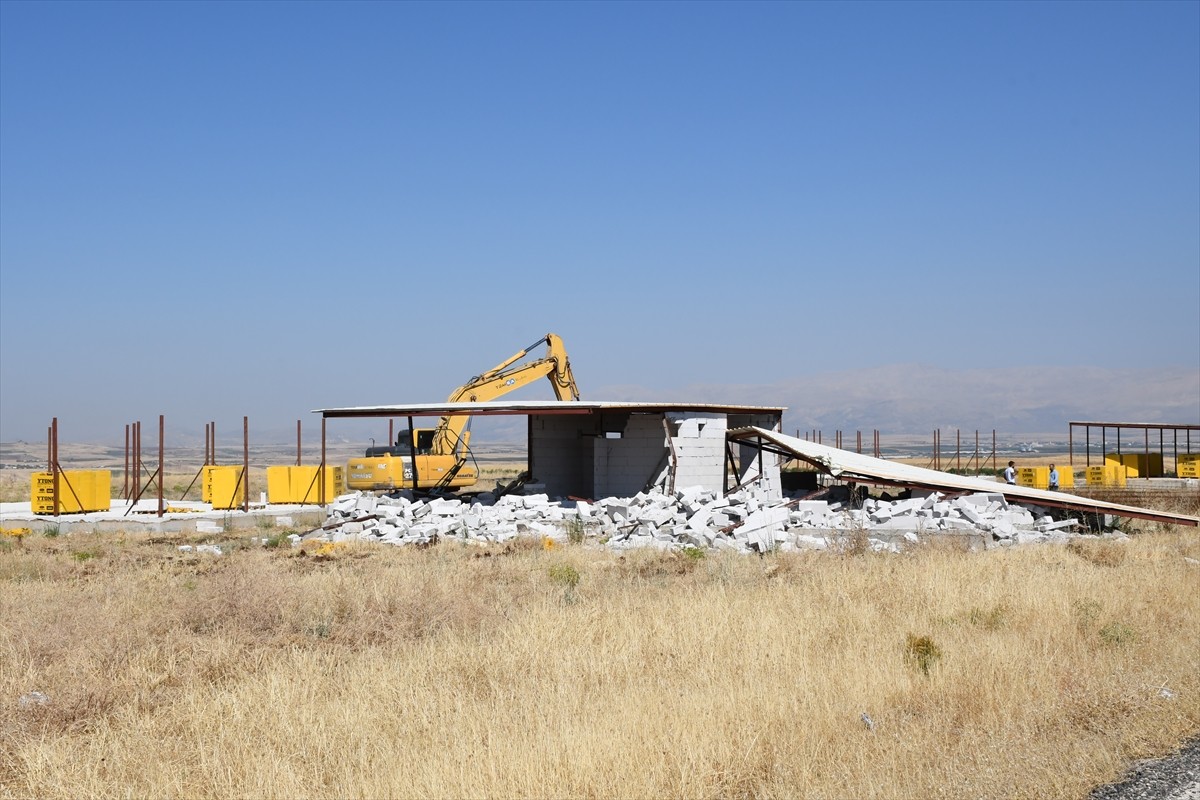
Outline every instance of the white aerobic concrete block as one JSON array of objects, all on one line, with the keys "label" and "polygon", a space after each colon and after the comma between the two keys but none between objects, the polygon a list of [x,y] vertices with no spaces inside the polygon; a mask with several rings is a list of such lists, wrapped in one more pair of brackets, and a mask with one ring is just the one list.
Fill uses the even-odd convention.
[{"label": "white aerobic concrete block", "polygon": [[1037,526],[1040,530],[1046,532],[1059,530],[1065,528],[1077,526],[1080,523],[1075,519],[1068,519]]},{"label": "white aerobic concrete block", "polygon": [[687,528],[698,533],[708,530],[709,522],[713,512],[706,508],[701,508],[688,519],[687,524]]},{"label": "white aerobic concrete block", "polygon": [[785,506],[763,507],[750,514],[743,523],[741,530],[747,532],[768,529],[781,528],[786,524],[790,510]]}]

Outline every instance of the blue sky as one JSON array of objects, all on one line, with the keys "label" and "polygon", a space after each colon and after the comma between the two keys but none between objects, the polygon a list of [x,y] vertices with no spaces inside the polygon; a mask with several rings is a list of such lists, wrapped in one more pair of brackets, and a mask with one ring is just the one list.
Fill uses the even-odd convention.
[{"label": "blue sky", "polygon": [[[612,387],[771,382],[844,369],[913,362],[956,370],[989,366],[1200,367],[1200,3],[32,3],[0,2],[0,441],[43,437],[52,415],[78,437],[121,439],[125,422],[160,415],[202,433],[204,421],[252,419],[284,429],[316,407],[442,400],[454,386],[551,330],[564,337],[586,398]],[[551,398],[548,386],[522,398]]]}]

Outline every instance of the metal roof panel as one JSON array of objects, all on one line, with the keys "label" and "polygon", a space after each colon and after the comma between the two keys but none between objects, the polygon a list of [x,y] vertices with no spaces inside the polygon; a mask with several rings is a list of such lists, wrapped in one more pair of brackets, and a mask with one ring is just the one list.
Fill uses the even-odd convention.
[{"label": "metal roof panel", "polygon": [[842,480],[869,483],[885,483],[951,492],[984,492],[1000,494],[1009,499],[1043,505],[1163,521],[1192,526],[1200,526],[1200,518],[1096,500],[1060,492],[1011,485],[884,460],[800,439],[757,427],[731,429],[727,435],[730,439],[744,442],[751,439],[773,443],[776,450],[791,454]]}]

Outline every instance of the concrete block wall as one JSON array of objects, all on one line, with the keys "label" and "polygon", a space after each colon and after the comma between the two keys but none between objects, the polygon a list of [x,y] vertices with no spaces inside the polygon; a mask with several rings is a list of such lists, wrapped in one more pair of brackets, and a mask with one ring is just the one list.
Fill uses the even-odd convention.
[{"label": "concrete block wall", "polygon": [[641,491],[657,474],[666,462],[664,457],[667,453],[666,434],[663,428],[661,414],[630,414],[619,438],[594,438],[593,471],[594,496],[632,496]]},{"label": "concrete block wall", "polygon": [[546,493],[552,496],[598,496],[593,493],[594,477],[592,473],[593,453],[598,422],[593,415],[532,415],[530,423],[529,459],[535,481],[544,484]]},{"label": "concrete block wall", "polygon": [[718,492],[723,491],[725,457],[724,452],[726,427],[726,415],[718,413],[683,412],[668,412],[666,416],[671,430],[676,463],[673,487],[680,489],[691,486],[700,486]]},{"label": "concrete block wall", "polygon": [[[720,493],[725,487],[725,436],[728,428],[750,425],[779,429],[779,418],[764,414],[730,415],[698,411],[679,411],[664,414],[656,413],[610,413],[595,415],[551,414],[531,416],[529,450],[534,480],[544,485],[546,494],[558,497],[577,496],[582,497],[633,496],[652,483],[665,492],[672,484],[677,490],[696,485]],[[782,496],[779,457],[770,454],[763,454],[763,477],[755,486],[773,496]],[[742,468],[739,480],[749,480],[758,474],[758,450],[742,446],[740,453]],[[671,463],[667,429],[674,449],[674,475],[669,474]],[[607,434],[619,434],[619,438],[608,438]]]}]

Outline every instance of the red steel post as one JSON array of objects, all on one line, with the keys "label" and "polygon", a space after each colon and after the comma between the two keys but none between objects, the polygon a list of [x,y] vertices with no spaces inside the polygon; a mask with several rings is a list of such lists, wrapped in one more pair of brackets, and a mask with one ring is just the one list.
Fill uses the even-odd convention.
[{"label": "red steel post", "polygon": [[249,507],[249,496],[250,492],[248,464],[249,464],[248,447],[248,416],[244,416],[243,421],[244,445],[243,478],[244,498],[243,509],[244,513],[248,513]]},{"label": "red steel post", "polygon": [[164,494],[165,472],[164,449],[164,415],[160,414],[159,419],[158,442],[158,497],[157,516],[161,518],[164,513]]}]

